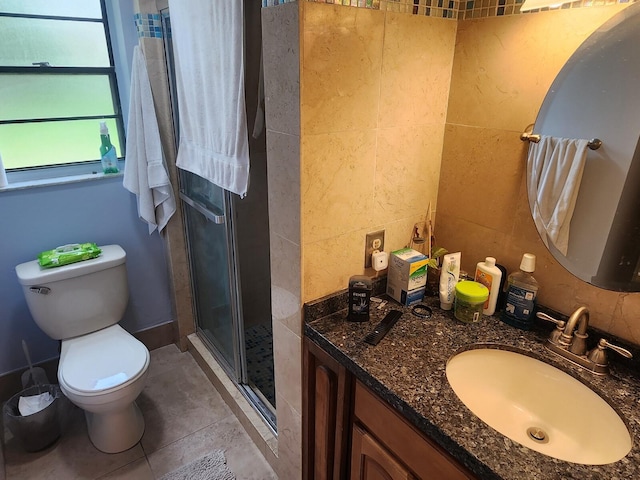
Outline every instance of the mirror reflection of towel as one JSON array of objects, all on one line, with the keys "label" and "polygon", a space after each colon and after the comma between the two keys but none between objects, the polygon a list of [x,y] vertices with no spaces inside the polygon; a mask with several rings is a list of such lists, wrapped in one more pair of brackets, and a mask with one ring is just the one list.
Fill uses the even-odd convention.
[{"label": "mirror reflection of towel", "polygon": [[530,143],[527,166],[527,187],[534,221],[546,246],[550,241],[563,255],[567,255],[571,219],[574,211],[586,160],[588,140],[582,139],[570,139],[558,138],[542,135],[539,143]]}]

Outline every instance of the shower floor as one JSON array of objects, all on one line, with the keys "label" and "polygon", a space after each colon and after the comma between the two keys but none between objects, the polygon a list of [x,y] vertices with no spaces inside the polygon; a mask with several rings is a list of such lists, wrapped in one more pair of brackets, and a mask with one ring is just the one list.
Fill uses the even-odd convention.
[{"label": "shower floor", "polygon": [[273,335],[271,325],[260,324],[249,327],[245,330],[245,338],[247,369],[249,380],[275,408],[275,392],[273,350]]},{"label": "shower floor", "polygon": [[[273,348],[273,340],[272,325],[259,324],[246,328],[244,332],[245,338],[245,355],[247,367],[247,373],[249,386],[258,390],[263,397],[275,408],[276,404],[274,373]],[[208,341],[220,350],[220,343],[216,340],[220,334],[221,326],[216,326],[212,329],[207,328],[200,330]]]}]

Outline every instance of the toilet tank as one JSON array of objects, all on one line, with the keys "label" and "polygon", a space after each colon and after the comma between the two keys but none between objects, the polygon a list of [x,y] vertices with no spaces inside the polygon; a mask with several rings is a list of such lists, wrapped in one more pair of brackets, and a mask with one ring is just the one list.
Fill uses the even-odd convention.
[{"label": "toilet tank", "polygon": [[126,252],[118,245],[100,246],[102,254],[95,258],[59,267],[43,269],[36,260],[24,263],[16,266],[16,272],[27,302],[28,307],[36,324],[50,337],[56,339],[66,339],[90,333],[118,323],[124,314],[128,300],[128,285],[126,271]]}]

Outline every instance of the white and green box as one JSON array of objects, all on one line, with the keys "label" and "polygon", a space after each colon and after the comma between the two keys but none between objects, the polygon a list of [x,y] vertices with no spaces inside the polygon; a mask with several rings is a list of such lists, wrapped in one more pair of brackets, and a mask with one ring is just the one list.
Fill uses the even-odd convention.
[{"label": "white and green box", "polygon": [[422,301],[425,293],[427,276],[427,266],[429,258],[423,254],[410,248],[404,248],[393,252],[390,255],[387,279],[387,288],[386,293],[395,300],[404,305],[411,305]]}]

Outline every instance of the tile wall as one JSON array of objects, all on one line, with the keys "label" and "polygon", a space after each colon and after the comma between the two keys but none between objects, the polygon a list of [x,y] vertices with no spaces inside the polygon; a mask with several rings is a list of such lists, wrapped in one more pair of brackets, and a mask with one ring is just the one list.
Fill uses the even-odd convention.
[{"label": "tile wall", "polygon": [[385,229],[386,251],[399,248],[408,242],[414,223],[425,220],[429,203],[435,211],[456,27],[455,22],[378,10],[360,9],[304,2],[301,71],[301,165],[303,270],[303,301],[311,300],[347,287],[349,276],[364,273],[364,240],[367,232]]},{"label": "tile wall", "polygon": [[262,9],[263,54],[266,122],[267,130],[268,188],[272,305],[272,314],[278,433],[276,470],[280,478],[301,478],[302,413],[301,340],[302,332],[301,313],[301,257],[302,253],[300,203],[302,193],[300,187],[300,92],[299,69],[300,61],[299,4],[295,2],[281,5],[275,8]]},{"label": "tile wall", "polygon": [[139,38],[147,37],[150,38],[162,38],[163,36],[160,14],[144,13],[134,13],[134,20]]},{"label": "tile wall", "polygon": [[523,252],[531,252],[537,255],[536,279],[540,282],[539,302],[568,315],[579,305],[588,305],[591,325],[640,345],[640,327],[636,319],[640,311],[640,295],[611,292],[594,287],[573,277],[552,258],[541,241],[530,216],[525,185],[525,166],[528,145],[519,140],[519,134],[534,121],[548,89],[565,62],[588,35],[613,15],[628,5],[621,4],[600,7],[512,16],[507,18],[488,18],[459,22],[442,160],[436,231],[439,241],[452,251],[463,251],[462,267],[470,271],[487,255],[495,256],[510,271],[517,270]]},{"label": "tile wall", "polygon": [[[167,0],[134,0],[134,19],[138,31],[139,43],[144,53],[153,95],[164,154],[175,197],[178,198],[178,173],[175,165],[177,149],[173,132],[172,113],[170,101],[164,48],[159,10],[169,7]],[[182,350],[187,349],[187,336],[195,331],[193,317],[187,253],[184,232],[184,222],[181,209],[178,208],[168,224],[164,235],[171,277],[173,297],[172,302],[174,306],[177,320],[174,326],[176,341]]]},{"label": "tile wall", "polygon": [[[424,219],[429,201],[435,206],[456,23],[371,9],[350,9],[300,1],[262,10],[266,103],[273,316],[278,428],[278,473],[281,478],[301,478],[302,379],[301,374],[301,303],[346,287],[349,276],[363,272],[363,255],[351,255],[362,250],[365,232],[385,228],[387,245],[405,244],[414,223]],[[406,47],[430,44],[428,49]],[[429,99],[425,102],[415,102],[415,98]]]},{"label": "tile wall", "polygon": [[[628,321],[637,308],[637,296],[614,293],[591,287],[565,272],[547,253],[531,223],[523,184],[527,145],[519,141],[519,134],[534,120],[548,88],[563,64],[589,34],[629,3],[501,17],[491,17],[452,22],[372,9],[352,9],[312,2],[299,2],[302,20],[300,153],[302,302],[345,288],[349,275],[363,273],[362,243],[366,232],[384,227],[388,251],[406,244],[413,223],[424,218],[429,201],[437,212],[437,240],[447,248],[465,252],[463,267],[470,270],[487,255],[496,255],[511,270],[517,269],[522,252],[531,251],[539,257],[537,276],[544,286],[539,301],[566,314],[579,304],[592,305],[594,326],[640,344],[640,330]],[[429,49],[416,49],[410,45],[430,45]],[[488,198],[479,209],[476,198]]]},{"label": "tile wall", "polygon": [[[520,9],[525,0],[306,0],[306,1],[380,10],[386,10],[417,15],[454,19],[468,19],[521,14]],[[579,0],[561,5],[559,9],[572,9],[586,7],[631,3],[636,0]],[[271,7],[298,0],[262,0],[263,7]],[[531,13],[550,10],[548,8],[526,12]]]},{"label": "tile wall", "polygon": [[[350,8],[313,2],[299,2],[263,9],[265,49],[269,43],[270,57],[265,52],[270,184],[270,216],[272,220],[272,281],[292,289],[295,298],[306,302],[345,288],[350,275],[362,273],[365,232],[385,228],[387,252],[407,243],[413,223],[424,218],[429,202],[436,211],[436,240],[452,251],[463,251],[463,268],[470,270],[487,255],[496,255],[509,270],[517,269],[522,252],[530,251],[539,256],[536,276],[543,285],[540,302],[567,314],[579,303],[591,306],[595,326],[640,344],[640,329],[630,322],[640,311],[640,297],[603,291],[572,278],[548,255],[530,219],[523,180],[527,146],[518,139],[524,127],[533,122],[547,90],[562,65],[589,34],[626,5],[486,17],[455,22],[379,9]],[[297,438],[301,411],[296,408],[300,377],[300,314],[288,314],[275,338],[275,348],[291,356],[276,365],[277,391],[289,396],[287,415],[279,418],[290,439]],[[293,468],[300,451],[289,450],[286,462]]]},{"label": "tile wall", "polygon": [[[525,0],[461,0],[457,15],[458,19],[466,19],[496,16],[517,15],[521,13],[520,8]],[[634,0],[579,0],[561,5],[559,9],[565,10],[586,7],[611,5],[629,3]],[[548,8],[537,10],[533,10],[529,12],[521,12],[527,14],[551,10]]]}]

